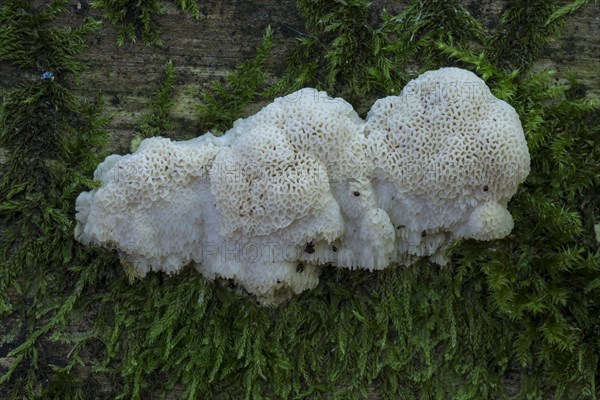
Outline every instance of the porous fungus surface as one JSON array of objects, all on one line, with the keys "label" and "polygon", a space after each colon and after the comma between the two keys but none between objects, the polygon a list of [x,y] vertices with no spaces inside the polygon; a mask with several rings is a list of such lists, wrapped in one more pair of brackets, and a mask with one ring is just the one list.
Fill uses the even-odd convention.
[{"label": "porous fungus surface", "polygon": [[492,96],[484,82],[471,72],[455,68],[445,68],[424,73],[408,84],[401,94],[376,101],[364,122],[346,101],[308,87],[278,99],[254,115],[239,121],[218,139],[209,133],[191,141],[177,142],[158,137],[144,140],[134,154],[123,156],[111,155],[98,168],[94,177],[102,183],[99,188],[78,197],[76,238],[80,241],[117,249],[124,261],[138,277],[154,269],[174,273],[191,263],[206,277],[232,279],[265,304],[275,304],[318,284],[319,267],[326,265],[350,268],[383,269],[394,263],[409,264],[422,255],[443,265],[443,251],[454,238],[497,239],[509,235],[514,223],[505,205],[529,173],[529,155],[518,115],[510,105]]},{"label": "porous fungus surface", "polygon": [[370,156],[374,163],[374,184],[379,202],[397,228],[398,240],[407,244],[401,251],[417,256],[437,254],[441,258],[441,251],[450,238],[439,236],[449,234],[482,240],[496,239],[506,236],[512,228],[512,219],[505,207],[510,198],[529,173],[529,153],[518,115],[510,105],[494,97],[483,81],[471,72],[457,68],[445,68],[426,72],[408,83],[399,96],[390,96],[376,101],[368,114],[365,130]]}]

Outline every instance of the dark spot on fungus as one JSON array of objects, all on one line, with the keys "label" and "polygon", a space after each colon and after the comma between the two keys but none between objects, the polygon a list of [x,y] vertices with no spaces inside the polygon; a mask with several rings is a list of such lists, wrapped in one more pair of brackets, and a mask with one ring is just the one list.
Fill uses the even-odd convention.
[{"label": "dark spot on fungus", "polygon": [[276,281],[278,285],[279,284],[282,282],[279,280]]},{"label": "dark spot on fungus", "polygon": [[337,252],[338,249],[336,249],[338,248],[334,245],[333,244],[331,248],[333,252]]},{"label": "dark spot on fungus", "polygon": [[486,192],[489,190],[488,184],[487,186],[486,184],[483,188],[483,191]]},{"label": "dark spot on fungus", "polygon": [[228,286],[230,289],[234,289],[236,287],[235,282],[233,279],[228,279]]},{"label": "dark spot on fungus", "polygon": [[313,254],[315,250],[312,241],[307,243],[304,249],[305,252],[309,254]]},{"label": "dark spot on fungus", "polygon": [[428,234],[427,233],[424,229],[424,231],[422,231],[421,236],[424,237]]},{"label": "dark spot on fungus", "polygon": [[304,269],[304,264],[301,263],[297,265],[296,272],[298,273],[302,273]]},{"label": "dark spot on fungus", "polygon": [[360,197],[360,192],[356,191],[355,192],[354,190],[353,195],[358,197],[359,195]]}]

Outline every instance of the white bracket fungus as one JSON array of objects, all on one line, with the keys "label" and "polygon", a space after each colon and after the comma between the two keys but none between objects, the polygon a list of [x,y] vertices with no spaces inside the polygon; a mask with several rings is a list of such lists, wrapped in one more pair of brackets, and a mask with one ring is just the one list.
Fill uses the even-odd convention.
[{"label": "white bracket fungus", "polygon": [[134,154],[108,156],[94,173],[101,186],[77,197],[77,240],[118,250],[123,262],[137,276],[143,277],[149,270],[175,273],[190,263],[208,279],[232,279],[265,304],[275,304],[317,285],[320,266],[328,265],[349,268],[383,269],[393,263],[409,264],[419,257],[428,257],[435,262],[445,264],[444,251],[455,238],[496,239],[509,235],[514,223],[505,205],[529,173],[529,153],[517,113],[510,105],[492,96],[486,84],[473,73],[452,67],[426,72],[408,84],[400,95],[377,100],[363,121],[348,102],[308,88],[277,99],[254,115],[237,121],[223,136],[215,137],[209,133],[190,141],[176,142],[159,137],[144,140]]}]

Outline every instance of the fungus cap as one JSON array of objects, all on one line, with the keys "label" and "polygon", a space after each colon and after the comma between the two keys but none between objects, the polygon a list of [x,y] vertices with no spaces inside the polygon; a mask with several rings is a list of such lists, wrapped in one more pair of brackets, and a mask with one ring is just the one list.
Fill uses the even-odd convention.
[{"label": "fungus cap", "polygon": [[[424,240],[419,239],[421,231],[451,232],[464,221],[474,217],[485,210],[500,210],[495,207],[474,211],[481,203],[506,203],[529,174],[529,153],[518,115],[512,107],[502,100],[495,98],[482,80],[471,72],[456,68],[443,68],[435,71],[428,71],[407,84],[400,95],[377,100],[368,114],[365,129],[369,151],[374,164],[373,179],[380,205],[389,213],[394,225],[406,227],[405,236],[411,240],[407,247],[416,251]],[[507,235],[508,220],[505,212],[495,221],[503,225],[497,231]],[[498,237],[489,226],[484,234],[474,236],[479,238]],[[441,249],[451,237],[444,241],[436,241]]]}]

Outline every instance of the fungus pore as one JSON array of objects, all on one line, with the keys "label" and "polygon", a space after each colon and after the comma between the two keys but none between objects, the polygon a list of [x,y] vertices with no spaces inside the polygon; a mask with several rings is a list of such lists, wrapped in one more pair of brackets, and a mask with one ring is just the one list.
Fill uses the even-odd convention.
[{"label": "fungus pore", "polygon": [[400,95],[377,100],[363,121],[346,101],[308,87],[276,100],[254,115],[238,121],[219,138],[208,133],[196,139],[180,142],[158,137],[146,139],[132,155],[109,155],[94,173],[101,186],[78,197],[75,236],[80,242],[116,249],[127,268],[140,278],[150,271],[177,272],[190,263],[208,279],[220,278],[243,287],[263,304],[276,304],[318,284],[319,268],[326,265],[349,268],[383,269],[394,263],[409,264],[421,256],[444,265],[444,251],[455,238],[490,240],[508,236],[514,224],[506,204],[529,173],[529,154],[518,115],[511,106],[493,96],[484,82],[471,72],[451,67],[424,73],[407,85]]}]

